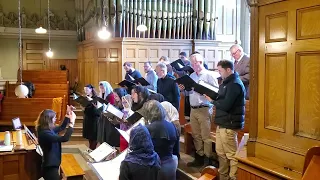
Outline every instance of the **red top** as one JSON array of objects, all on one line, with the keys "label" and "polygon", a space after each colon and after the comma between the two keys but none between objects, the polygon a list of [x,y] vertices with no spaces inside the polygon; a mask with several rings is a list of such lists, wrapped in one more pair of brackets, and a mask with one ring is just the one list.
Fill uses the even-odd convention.
[{"label": "red top", "polygon": [[113,106],[115,103],[115,98],[113,93],[110,93],[107,97],[108,102],[112,104]]}]

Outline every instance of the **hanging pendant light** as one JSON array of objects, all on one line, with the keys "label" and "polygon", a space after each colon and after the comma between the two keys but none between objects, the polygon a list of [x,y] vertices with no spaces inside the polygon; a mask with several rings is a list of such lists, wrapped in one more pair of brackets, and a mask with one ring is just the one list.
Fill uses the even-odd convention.
[{"label": "hanging pendant light", "polygon": [[51,48],[46,52],[46,56],[50,58],[53,57],[53,53],[51,49]]},{"label": "hanging pendant light", "polygon": [[[40,25],[39,28],[35,29],[35,32],[38,34],[43,34],[47,33],[47,30],[46,29],[41,26],[43,25]],[[41,0],[40,1],[40,14],[39,14],[41,18]]]},{"label": "hanging pendant light", "polygon": [[109,39],[111,37],[111,33],[107,30],[105,17],[104,8],[105,10],[104,0],[102,0],[102,20],[103,20],[102,24],[104,24],[101,29],[101,30],[98,31],[98,37],[103,40]]},{"label": "hanging pendant light", "polygon": [[53,53],[51,49],[51,33],[50,18],[50,0],[48,0],[48,32],[49,30],[48,35],[49,45],[49,49],[46,53],[46,56],[49,58],[53,57]]},{"label": "hanging pendant light", "polygon": [[34,31],[38,34],[43,34],[47,33],[47,30],[43,28],[41,27],[43,26],[41,26]]},{"label": "hanging pendant light", "polygon": [[20,81],[20,85],[18,85],[15,89],[15,95],[19,98],[26,98],[29,92],[29,89],[23,84],[22,79],[22,46],[22,35],[21,28],[22,30],[21,23],[21,1],[19,0],[18,3],[18,11],[19,31],[19,39],[18,43],[19,47],[19,71]]},{"label": "hanging pendant light", "polygon": [[105,40],[109,38],[110,38],[111,34],[109,31],[108,32],[106,27],[102,27],[102,28],[98,33],[98,37],[103,40]]},{"label": "hanging pendant light", "polygon": [[143,32],[148,30],[146,25],[142,24],[140,24],[137,28],[138,31]]}]

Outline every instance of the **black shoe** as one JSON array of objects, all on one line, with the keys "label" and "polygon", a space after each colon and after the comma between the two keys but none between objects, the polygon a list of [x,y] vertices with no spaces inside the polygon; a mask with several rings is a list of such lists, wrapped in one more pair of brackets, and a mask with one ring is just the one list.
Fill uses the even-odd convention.
[{"label": "black shoe", "polygon": [[187,163],[187,166],[190,167],[199,167],[203,166],[204,161],[204,157],[199,155],[196,153],[195,152],[195,157],[194,161]]},{"label": "black shoe", "polygon": [[205,156],[204,157],[204,162],[203,166],[206,167],[207,166],[211,166],[213,164],[211,159],[209,157]]}]

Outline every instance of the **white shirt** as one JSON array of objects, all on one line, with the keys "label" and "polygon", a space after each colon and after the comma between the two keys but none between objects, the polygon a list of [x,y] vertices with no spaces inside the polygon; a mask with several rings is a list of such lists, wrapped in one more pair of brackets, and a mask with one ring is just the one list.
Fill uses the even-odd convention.
[{"label": "white shirt", "polygon": [[[196,72],[194,72],[189,76],[197,83],[199,83],[199,81],[203,81],[213,86],[218,87],[219,87],[218,80],[217,78],[221,76],[220,75],[218,72],[206,70],[207,69],[203,69],[198,75]],[[194,91],[190,91],[189,100],[190,98],[190,104],[191,106],[210,105],[210,102],[202,95]]]}]

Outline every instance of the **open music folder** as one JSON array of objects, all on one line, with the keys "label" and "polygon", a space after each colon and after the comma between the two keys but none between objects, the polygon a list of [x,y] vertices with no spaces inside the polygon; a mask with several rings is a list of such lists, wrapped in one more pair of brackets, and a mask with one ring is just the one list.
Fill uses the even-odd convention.
[{"label": "open music folder", "polygon": [[86,97],[79,95],[78,95],[74,93],[73,95],[73,99],[83,107],[85,107],[89,106],[92,102]]},{"label": "open music folder", "polygon": [[143,119],[141,119],[138,121],[129,128],[128,130],[124,131],[119,129],[115,127],[127,142],[129,143],[130,137],[130,133],[133,128],[140,124],[145,125],[145,123]]},{"label": "open music folder", "polygon": [[116,84],[122,87],[126,87],[131,88],[131,87],[137,85],[132,81],[124,80]]},{"label": "open music folder", "polygon": [[90,153],[89,152],[89,156],[96,162],[99,162],[105,159],[109,156],[116,152],[117,151],[116,149],[105,142],[103,143],[97,148]]},{"label": "open music folder", "polygon": [[175,68],[176,70],[181,71],[185,71],[189,73],[190,74],[194,72],[193,68],[191,66],[185,65],[181,59],[179,59],[171,63],[171,66]]},{"label": "open music folder", "polygon": [[120,119],[122,119],[124,115],[125,114],[114,106],[110,104],[108,104],[107,106],[106,104],[105,112],[103,112],[103,114],[104,116],[112,118],[113,115],[119,118]]},{"label": "open music folder", "polygon": [[211,98],[213,100],[217,98],[218,94],[219,88],[211,85],[203,81],[201,81],[198,83],[197,83],[191,78],[187,75],[182,76],[182,77],[175,80],[178,84],[180,84],[184,85],[185,89],[192,89],[196,92],[203,95],[205,94]]},{"label": "open music folder", "polygon": [[150,85],[149,82],[146,81],[146,78],[145,80],[142,76],[141,78],[135,79],[133,82],[137,84],[139,83],[143,86],[147,86]]},{"label": "open music folder", "polygon": [[105,161],[97,163],[89,163],[89,165],[93,170],[100,180],[119,180],[121,162],[124,160],[129,151],[128,147],[127,149],[123,151],[123,152],[113,159],[108,161]]}]

